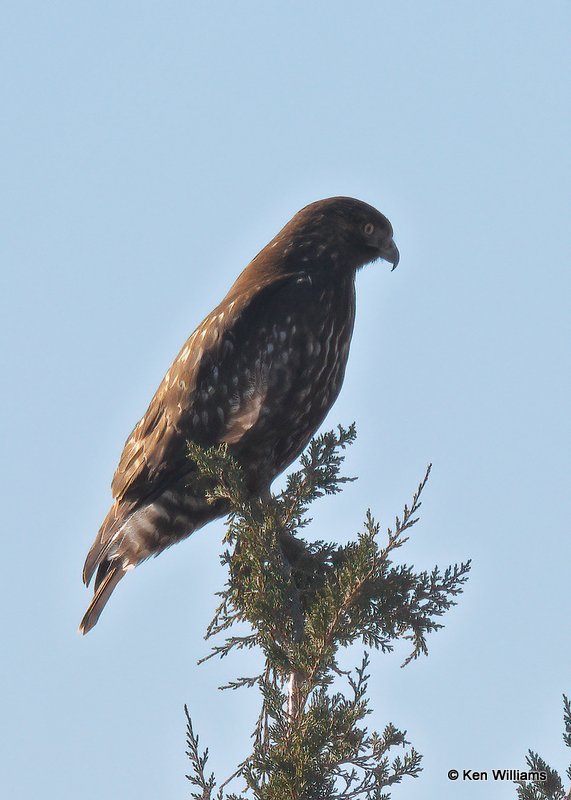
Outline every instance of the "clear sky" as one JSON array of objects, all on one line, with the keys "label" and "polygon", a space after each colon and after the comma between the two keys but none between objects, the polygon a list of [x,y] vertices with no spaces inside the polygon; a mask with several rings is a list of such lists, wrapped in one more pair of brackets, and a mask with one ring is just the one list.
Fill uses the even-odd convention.
[{"label": "clear sky", "polygon": [[402,651],[372,658],[372,728],[393,720],[424,755],[424,773],[394,789],[393,798],[515,798],[511,784],[450,784],[447,769],[522,768],[530,746],[563,771],[570,759],[562,743],[562,692],[571,693],[569,486],[570,93],[570,4],[565,0],[286,2],[83,2],[5,1],[0,26],[1,109],[0,158],[3,504],[0,784],[5,798],[56,800],[187,798],[183,705],[187,701],[216,771],[225,778],[246,753],[257,702],[253,694],[216,692],[219,683],[254,669],[247,655],[196,667],[207,648],[202,638],[225,574],[217,562],[224,528],[219,522],[127,576],[94,631],[84,639],[75,632],[90,595],[81,584],[81,564],[110,502],[110,481],[123,443],[185,338],[219,300],[245,264],[302,205],[323,197],[345,193],[372,203],[391,219],[402,260],[394,274],[380,261],[359,274],[357,323],[343,391],[326,424],[357,422],[359,436],[347,459],[347,472],[360,477],[337,498],[321,500],[308,535],[344,541],[359,529],[367,506],[387,526],[409,498],[430,460],[434,463],[419,526],[401,558],[423,569],[473,558],[472,578],[441,632],[429,637],[430,655],[401,670]]}]

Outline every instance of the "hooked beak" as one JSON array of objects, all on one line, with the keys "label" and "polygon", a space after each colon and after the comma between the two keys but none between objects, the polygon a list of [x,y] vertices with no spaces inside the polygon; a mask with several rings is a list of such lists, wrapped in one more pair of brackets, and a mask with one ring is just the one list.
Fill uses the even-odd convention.
[{"label": "hooked beak", "polygon": [[384,248],[380,251],[380,255],[382,259],[392,264],[392,271],[396,268],[399,262],[400,258],[399,251],[393,239],[391,239],[390,243]]}]

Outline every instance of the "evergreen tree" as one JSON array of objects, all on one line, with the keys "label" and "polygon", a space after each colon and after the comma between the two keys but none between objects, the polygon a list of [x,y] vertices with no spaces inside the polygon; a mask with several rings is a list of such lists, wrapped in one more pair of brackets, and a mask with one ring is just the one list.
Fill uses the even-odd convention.
[{"label": "evergreen tree", "polygon": [[[468,575],[469,563],[418,573],[410,566],[393,564],[393,554],[407,542],[421,504],[420,497],[430,474],[430,465],[410,504],[381,541],[380,527],[368,511],[363,530],[356,539],[341,547],[324,541],[307,541],[298,535],[309,522],[307,515],[310,504],[321,495],[337,493],[348,479],[340,475],[344,449],[355,439],[354,426],[314,438],[301,460],[301,468],[288,477],[286,488],[279,495],[260,500],[252,498],[245,487],[243,473],[224,447],[204,451],[192,445],[190,456],[197,465],[197,479],[212,499],[225,498],[231,510],[222,562],[228,567],[228,581],[220,596],[220,604],[207,632],[207,638],[225,636],[204,660],[243,648],[258,648],[264,656],[264,667],[259,675],[238,678],[223,688],[257,687],[261,694],[261,709],[252,738],[252,753],[221,786],[206,770],[208,751],[202,753],[186,706],[188,754],[193,769],[189,775],[195,800],[347,800],[388,800],[387,788],[407,777],[419,776],[421,757],[406,739],[406,733],[389,722],[381,733],[368,731],[363,722],[371,712],[367,695],[369,655],[366,651],[359,666],[348,672],[340,669],[337,659],[339,649],[360,640],[367,647],[389,653],[398,639],[410,640],[411,648],[403,666],[427,651],[426,635],[443,626],[438,620],[454,603]],[[239,777],[244,787],[241,794],[229,793],[228,784]],[[247,623],[246,633],[232,633],[233,625]]]},{"label": "evergreen tree", "polygon": [[[529,749],[526,759],[528,772],[539,773],[544,773],[546,777],[544,781],[542,778],[519,782],[517,791],[518,800],[571,800],[571,787],[567,794],[563,786],[563,782],[559,774],[553,769],[535,752]],[[571,747],[571,706],[568,698],[563,694],[564,720],[565,731],[563,735],[563,739],[567,747]],[[571,765],[566,772],[567,777],[571,782]]]}]

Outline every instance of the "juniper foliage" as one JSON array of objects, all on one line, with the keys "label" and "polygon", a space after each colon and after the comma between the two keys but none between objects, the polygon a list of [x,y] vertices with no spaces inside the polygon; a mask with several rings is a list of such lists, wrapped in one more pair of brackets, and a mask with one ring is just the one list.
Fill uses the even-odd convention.
[{"label": "juniper foliage", "polygon": [[[324,541],[307,541],[298,535],[309,523],[309,504],[323,495],[337,493],[349,479],[340,475],[344,449],[355,440],[355,427],[339,428],[314,439],[301,459],[301,467],[288,477],[286,487],[280,494],[260,500],[249,496],[242,472],[224,446],[205,451],[191,445],[190,457],[197,464],[198,479],[212,500],[223,498],[231,511],[222,559],[229,577],[205,637],[217,639],[205,661],[215,656],[224,657],[234,650],[257,648],[263,653],[264,667],[259,675],[236,678],[221,689],[259,688],[262,706],[252,737],[252,752],[215,794],[215,777],[206,775],[207,750],[201,756],[188,712],[188,754],[194,771],[187,777],[198,791],[191,795],[196,800],[388,800],[387,788],[419,773],[421,758],[407,740],[405,734],[389,722],[381,733],[370,732],[363,723],[371,711],[367,695],[369,655],[366,651],[359,666],[348,672],[339,669],[338,650],[360,640],[366,647],[391,652],[398,640],[408,640],[411,647],[403,666],[427,651],[426,635],[442,627],[438,620],[453,604],[467,578],[470,562],[428,572],[415,572],[412,566],[393,564],[393,554],[406,543],[421,505],[420,497],[430,474],[430,465],[412,500],[381,542],[380,527],[369,511],[358,538],[341,547]],[[241,794],[228,793],[227,784],[237,777],[245,784]]]},{"label": "juniper foliage", "polygon": [[[547,776],[545,781],[540,780],[524,781],[520,782],[517,789],[518,800],[571,800],[571,787],[567,794],[563,786],[563,782],[557,771],[550,767],[545,760],[530,749],[526,758],[528,772],[544,772]],[[565,731],[563,735],[563,740],[567,747],[571,747],[571,705],[567,696],[563,694],[564,720]],[[565,773],[567,777],[571,782],[571,764]]]}]

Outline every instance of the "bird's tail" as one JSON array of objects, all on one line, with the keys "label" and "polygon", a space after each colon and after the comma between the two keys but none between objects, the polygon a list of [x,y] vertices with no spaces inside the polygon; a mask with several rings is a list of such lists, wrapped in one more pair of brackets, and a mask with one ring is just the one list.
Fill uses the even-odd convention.
[{"label": "bird's tail", "polygon": [[128,517],[130,509],[121,508],[118,503],[114,503],[107,514],[91,547],[87,556],[83,570],[83,580],[86,586],[88,586],[96,570],[104,561],[108,555],[109,551],[115,542],[117,535]]},{"label": "bird's tail", "polygon": [[91,630],[97,622],[102,611],[118,583],[132,566],[124,567],[120,561],[113,560],[100,565],[100,570],[104,566],[104,574],[96,584],[96,588],[94,596],[79,626],[79,632],[85,634]]}]

